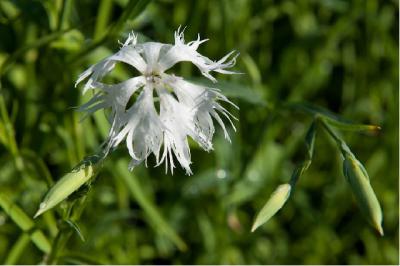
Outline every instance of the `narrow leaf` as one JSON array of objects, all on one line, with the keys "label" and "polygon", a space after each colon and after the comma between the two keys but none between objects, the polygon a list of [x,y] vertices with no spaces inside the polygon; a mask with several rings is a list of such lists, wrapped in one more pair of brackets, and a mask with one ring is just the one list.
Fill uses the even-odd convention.
[{"label": "narrow leaf", "polygon": [[132,197],[140,206],[144,211],[155,228],[157,230],[163,234],[168,238],[182,251],[187,250],[187,245],[172,227],[168,223],[164,218],[159,210],[149,198],[148,198],[137,179],[134,175],[128,171],[124,160],[120,160],[111,170],[116,173],[116,177],[121,178],[126,185],[130,192]]},{"label": "narrow leaf", "polygon": [[78,234],[78,235],[82,241],[83,242],[85,242],[85,239],[78,225],[78,224],[73,221],[69,219],[64,221]]},{"label": "narrow leaf", "polygon": [[374,125],[355,124],[350,122],[341,121],[336,119],[333,119],[329,117],[324,117],[323,119],[328,123],[333,126],[339,129],[351,131],[365,131],[376,132],[382,129],[381,128],[381,127]]},{"label": "narrow leaf", "polygon": [[309,103],[303,102],[299,102],[301,103],[290,103],[286,105],[289,108],[303,111],[313,115],[319,115],[324,117],[328,117],[335,120],[343,121],[344,120],[334,113],[321,107],[313,105]]},{"label": "narrow leaf", "polygon": [[265,223],[281,209],[289,197],[290,195],[291,189],[291,185],[287,184],[282,184],[275,190],[266,203],[259,213],[257,215],[252,227],[251,232],[253,232],[260,226]]},{"label": "narrow leaf", "polygon": [[137,1],[133,0],[130,0],[126,6],[125,6],[123,11],[116,23],[113,25],[108,33],[115,36],[120,32],[128,19],[132,19],[135,18],[146,9],[147,5],[152,1],[150,0],[141,0]]},{"label": "narrow leaf", "polygon": [[122,30],[128,19],[129,20],[135,18],[141,14],[145,10],[147,6],[152,0],[141,0],[137,1],[131,0],[126,4],[122,13],[116,22],[110,26],[109,31],[107,31],[107,34],[99,35],[92,43],[88,45],[78,53],[72,57],[69,63],[77,62],[76,61],[81,59],[85,56],[90,53],[103,44],[109,39],[117,37]]},{"label": "narrow leaf", "polygon": [[32,43],[28,44],[17,50],[12,54],[7,57],[1,65],[0,68],[0,76],[2,76],[10,67],[17,59],[19,57],[24,54],[28,50],[40,47],[49,43],[60,37],[64,34],[74,29],[72,28],[68,29],[67,29],[55,32],[51,34],[44,36],[41,38],[36,40]]},{"label": "narrow leaf", "polygon": [[290,108],[301,110],[303,111],[319,117],[326,122],[335,127],[343,130],[354,131],[371,131],[375,132],[381,129],[379,126],[373,125],[369,125],[357,124],[343,118],[334,113],[331,112],[323,108],[306,103],[292,103],[287,105]]},{"label": "narrow leaf", "polygon": [[102,259],[98,256],[92,257],[91,255],[84,253],[84,251],[79,252],[77,251],[64,251],[62,257],[61,255],[59,259],[61,263],[77,265],[100,265],[107,264],[106,262],[102,261]]},{"label": "narrow leaf", "polygon": [[28,245],[30,240],[30,238],[29,234],[25,233],[22,233],[18,239],[9,251],[7,256],[4,262],[5,265],[16,265],[22,254]]},{"label": "narrow leaf", "polygon": [[33,220],[18,206],[11,201],[7,196],[0,192],[0,206],[11,219],[25,232],[29,233],[30,237],[32,241],[39,249],[45,253],[50,253],[50,243],[41,230],[35,229],[35,224]]}]

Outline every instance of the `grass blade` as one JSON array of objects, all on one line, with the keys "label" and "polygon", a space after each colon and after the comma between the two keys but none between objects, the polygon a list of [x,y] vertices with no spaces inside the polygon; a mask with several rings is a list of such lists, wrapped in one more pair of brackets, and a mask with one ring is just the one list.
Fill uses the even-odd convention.
[{"label": "grass blade", "polygon": [[69,219],[67,220],[65,220],[65,221],[78,235],[82,241],[83,242],[85,242],[85,238],[82,233],[78,225],[78,224],[73,221]]},{"label": "grass blade", "polygon": [[8,216],[25,232],[29,233],[30,237],[32,241],[39,249],[45,253],[49,253],[51,248],[50,243],[47,239],[43,232],[35,228],[35,224],[33,220],[18,206],[11,201],[7,196],[0,192],[0,205]]},{"label": "grass blade", "polygon": [[17,264],[18,260],[27,246],[29,244],[30,240],[29,234],[23,233],[21,235],[12,247],[10,251],[5,260],[4,264],[7,265],[12,265]]},{"label": "grass blade", "polygon": [[162,233],[172,241],[181,251],[185,251],[187,249],[187,245],[169,224],[167,223],[158,209],[146,196],[141,188],[139,183],[134,175],[127,170],[127,164],[125,160],[120,160],[111,171],[115,171],[117,173],[117,177],[121,178],[128,188],[133,198],[143,209],[152,222],[155,228]]},{"label": "grass blade", "polygon": [[357,124],[350,121],[342,118],[335,114],[323,108],[306,103],[292,103],[287,105],[287,107],[293,109],[297,109],[311,114],[319,117],[326,122],[335,127],[343,130],[360,132],[361,131],[370,131],[375,132],[381,129],[379,126],[373,125],[369,125]]}]

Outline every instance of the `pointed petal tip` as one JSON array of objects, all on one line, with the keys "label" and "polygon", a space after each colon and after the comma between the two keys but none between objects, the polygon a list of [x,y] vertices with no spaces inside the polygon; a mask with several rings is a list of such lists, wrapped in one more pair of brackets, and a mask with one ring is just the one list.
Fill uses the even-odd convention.
[{"label": "pointed petal tip", "polygon": [[186,169],[186,175],[189,176],[193,175],[193,173],[190,168],[188,169]]}]

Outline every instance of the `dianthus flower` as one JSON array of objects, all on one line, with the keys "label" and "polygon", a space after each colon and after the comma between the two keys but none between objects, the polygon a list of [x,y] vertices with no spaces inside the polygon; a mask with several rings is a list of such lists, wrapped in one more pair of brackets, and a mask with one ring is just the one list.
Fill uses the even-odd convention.
[{"label": "dianthus flower", "polygon": [[[132,159],[129,165],[130,170],[145,160],[147,166],[147,157],[153,152],[157,166],[165,162],[166,172],[170,169],[172,174],[175,167],[173,155],[185,170],[187,174],[192,174],[190,167],[191,159],[188,141],[188,135],[206,151],[212,150],[212,140],[215,130],[213,119],[220,125],[224,132],[225,139],[230,140],[223,118],[227,120],[236,131],[231,119],[237,119],[219,103],[224,102],[239,108],[226,98],[218,89],[194,84],[182,78],[165,72],[177,63],[185,61],[191,62],[200,70],[202,74],[213,82],[218,82],[210,73],[215,72],[226,74],[234,74],[235,72],[225,70],[234,66],[237,55],[231,52],[218,61],[213,61],[197,52],[199,45],[206,41],[199,38],[186,44],[183,33],[178,29],[175,33],[175,45],[155,42],[137,43],[137,36],[131,33],[118,52],[93,65],[81,74],[75,85],[88,78],[83,90],[83,94],[89,90],[94,90],[94,96],[79,109],[90,114],[101,109],[110,109],[111,113],[109,119],[111,126],[105,145],[106,152],[117,147],[124,139]],[[117,62],[127,63],[137,69],[141,75],[116,84],[106,84],[101,81],[114,67]],[[128,107],[128,103],[133,96],[135,100],[133,105]],[[159,108],[155,108],[155,103],[159,104]]]}]

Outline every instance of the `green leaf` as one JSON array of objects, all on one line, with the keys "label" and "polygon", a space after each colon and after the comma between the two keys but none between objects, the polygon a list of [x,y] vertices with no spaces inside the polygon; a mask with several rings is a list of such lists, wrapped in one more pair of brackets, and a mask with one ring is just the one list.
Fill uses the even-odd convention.
[{"label": "green leaf", "polygon": [[30,237],[32,241],[39,249],[45,253],[50,253],[50,243],[41,230],[35,229],[35,224],[33,220],[18,206],[11,201],[7,196],[0,192],[0,205],[8,216],[25,232],[29,233]]},{"label": "green leaf", "polygon": [[339,116],[332,112],[321,107],[313,105],[309,103],[303,102],[298,102],[294,103],[289,103],[285,105],[287,107],[291,109],[294,109],[309,113],[309,114],[316,115],[320,115],[324,117],[328,117],[335,120],[343,121],[344,119],[339,117]]},{"label": "green leaf", "polygon": [[99,39],[106,31],[107,27],[109,23],[110,17],[112,11],[113,5],[113,1],[111,0],[101,0],[99,6],[98,10],[97,15],[94,33],[94,39]]},{"label": "green leaf", "polygon": [[64,221],[78,234],[78,235],[82,241],[83,242],[85,242],[85,239],[78,225],[78,224],[73,221],[69,219]]},{"label": "green leaf", "polygon": [[381,127],[374,125],[354,124],[354,123],[342,121],[330,118],[331,117],[324,117],[323,119],[328,123],[333,126],[339,129],[350,131],[357,131],[355,132],[364,131],[376,132],[382,129],[381,128]]},{"label": "green leaf", "polygon": [[18,239],[12,247],[8,253],[7,257],[4,262],[5,265],[13,265],[17,264],[18,260],[21,256],[21,255],[24,251],[29,243],[30,239],[30,238],[29,234],[25,233],[22,233]]},{"label": "green leaf", "polygon": [[58,49],[70,52],[75,52],[80,50],[84,42],[84,38],[83,34],[79,31],[75,29],[74,29],[60,37],[60,38],[52,42],[49,46],[52,48]]},{"label": "green leaf", "polygon": [[134,200],[142,207],[152,224],[156,230],[164,235],[168,238],[182,251],[187,250],[187,245],[171,226],[168,223],[164,218],[157,207],[154,204],[146,195],[140,185],[138,181],[136,176],[131,173],[127,170],[127,162],[124,160],[119,160],[116,165],[113,165],[111,171],[116,173],[116,177],[121,178],[128,188]]},{"label": "green leaf", "polygon": [[141,0],[137,1],[133,0],[130,0],[126,6],[124,7],[123,12],[115,23],[110,26],[109,31],[105,34],[96,36],[97,38],[78,53],[72,57],[69,63],[75,62],[81,59],[88,54],[95,50],[103,44],[107,42],[107,40],[113,39],[118,37],[124,26],[129,19],[137,17],[140,13],[144,11],[147,6],[152,0]]},{"label": "green leaf", "polygon": [[343,118],[323,108],[306,103],[291,103],[286,106],[293,109],[303,110],[303,111],[319,117],[324,121],[335,127],[343,130],[354,131],[371,131],[375,132],[381,129],[379,126],[373,125],[369,125],[357,124]]},{"label": "green leaf", "polygon": [[8,144],[8,139],[6,133],[6,131],[4,123],[0,120],[0,143],[4,145],[5,146],[9,145]]},{"label": "green leaf", "polygon": [[291,185],[289,184],[282,184],[275,190],[266,203],[259,213],[257,215],[252,227],[251,232],[253,232],[260,226],[265,223],[281,209],[289,197],[290,195],[291,189]]},{"label": "green leaf", "polygon": [[252,81],[258,84],[261,83],[262,79],[261,75],[260,70],[255,60],[247,53],[243,53],[242,55],[241,53],[241,60],[246,68],[246,73],[248,73]]},{"label": "green leaf", "polygon": [[72,28],[70,29],[69,29],[58,31],[48,35],[42,37],[34,42],[30,44],[28,44],[17,50],[12,54],[8,56],[6,60],[1,64],[0,69],[0,77],[4,74],[17,59],[19,57],[29,50],[36,48],[38,48],[51,42],[59,38],[66,33],[74,29]]},{"label": "green leaf", "polygon": [[117,22],[112,26],[109,32],[109,35],[114,36],[118,35],[121,30],[122,30],[128,19],[135,18],[141,13],[144,11],[147,6],[151,1],[152,0],[140,0],[138,1],[134,0],[130,0],[124,9],[122,14],[119,18]]},{"label": "green leaf", "polygon": [[89,255],[82,252],[72,251],[66,251],[62,254],[66,254],[61,256],[60,255],[59,261],[60,259],[60,265],[62,261],[62,263],[76,265],[99,265],[108,264],[99,258],[99,256],[93,257]]},{"label": "green leaf", "polygon": [[54,182],[53,181],[51,174],[47,166],[41,157],[37,155],[34,151],[26,149],[22,149],[21,152],[22,158],[23,156],[24,161],[28,161],[32,163],[35,167],[35,169],[37,172],[39,176],[44,177],[48,186],[52,186]]}]

